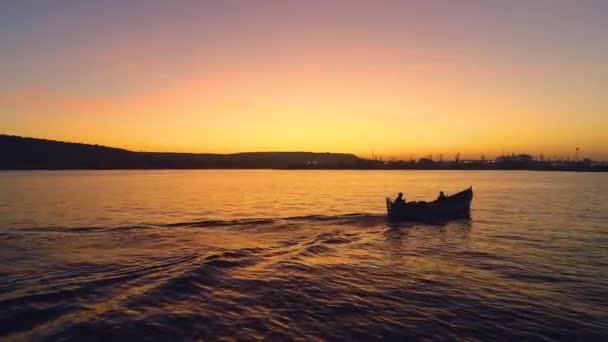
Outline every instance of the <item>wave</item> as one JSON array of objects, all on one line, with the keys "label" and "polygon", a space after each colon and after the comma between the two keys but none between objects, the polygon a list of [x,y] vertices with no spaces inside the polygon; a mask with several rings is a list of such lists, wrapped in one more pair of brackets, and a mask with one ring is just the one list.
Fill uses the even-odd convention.
[{"label": "wave", "polygon": [[332,215],[314,215],[298,216],[271,218],[251,218],[231,220],[209,220],[191,221],[172,223],[160,225],[162,227],[222,227],[226,226],[263,225],[285,222],[295,221],[328,222],[343,222],[348,221],[348,223],[356,222],[379,221],[379,219],[385,219],[385,215],[362,213],[348,213],[350,214]]},{"label": "wave", "polygon": [[158,223],[142,223],[130,225],[106,226],[64,227],[59,226],[45,227],[18,228],[8,229],[8,231],[30,232],[82,233],[98,233],[120,231],[126,231],[140,229],[177,228],[192,228],[249,227],[268,225],[276,225],[307,222],[316,224],[359,225],[363,225],[383,223],[387,221],[386,216],[382,214],[362,213],[349,213],[337,215],[312,215],[270,218],[248,218],[227,220],[215,219],[208,219],[157,224]]}]

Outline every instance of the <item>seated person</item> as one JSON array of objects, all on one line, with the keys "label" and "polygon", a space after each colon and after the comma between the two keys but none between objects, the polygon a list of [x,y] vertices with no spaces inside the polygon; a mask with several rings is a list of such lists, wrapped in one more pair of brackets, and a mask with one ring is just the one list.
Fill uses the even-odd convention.
[{"label": "seated person", "polygon": [[447,197],[442,190],[441,192],[440,190],[440,193],[437,199],[439,201],[445,200]]},{"label": "seated person", "polygon": [[399,192],[397,196],[394,201],[395,204],[405,204],[405,202],[406,202],[402,192]]}]

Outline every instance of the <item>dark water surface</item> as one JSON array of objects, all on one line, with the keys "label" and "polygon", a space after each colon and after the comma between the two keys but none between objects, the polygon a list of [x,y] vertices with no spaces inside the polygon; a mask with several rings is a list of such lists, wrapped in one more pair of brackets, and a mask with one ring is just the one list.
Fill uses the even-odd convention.
[{"label": "dark water surface", "polygon": [[[599,340],[608,338],[608,174],[478,171],[130,171],[0,172],[0,340],[123,340],[211,340],[225,338],[288,340],[295,339],[362,340],[378,339],[481,340]],[[442,189],[452,194],[473,184],[475,190],[471,219],[433,224],[389,224],[384,217],[384,197],[403,190],[408,200],[430,200]]]}]

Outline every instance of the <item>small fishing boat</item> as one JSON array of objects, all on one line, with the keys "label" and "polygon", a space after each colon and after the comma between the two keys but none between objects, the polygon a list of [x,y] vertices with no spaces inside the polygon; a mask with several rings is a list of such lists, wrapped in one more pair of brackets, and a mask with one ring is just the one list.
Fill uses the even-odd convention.
[{"label": "small fishing boat", "polygon": [[388,198],[386,199],[387,213],[390,220],[399,221],[424,221],[462,217],[468,217],[470,211],[470,207],[473,196],[472,186],[469,188],[453,195],[444,197],[431,202],[423,202],[425,201],[415,202],[395,203]]}]

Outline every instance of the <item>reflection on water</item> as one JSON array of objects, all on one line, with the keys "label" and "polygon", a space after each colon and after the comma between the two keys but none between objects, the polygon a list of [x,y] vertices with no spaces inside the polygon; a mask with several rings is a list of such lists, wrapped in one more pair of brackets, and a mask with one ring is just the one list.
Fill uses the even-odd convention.
[{"label": "reflection on water", "polygon": [[[567,339],[600,339],[608,333],[608,255],[607,251],[608,175],[598,174],[523,172],[397,171],[103,171],[99,172],[13,172],[0,174],[0,318],[0,337],[16,339],[219,339],[223,337],[278,339],[359,339],[408,338],[506,340]],[[471,219],[424,224],[388,222],[384,215],[384,198],[401,189],[408,199],[432,199],[440,189],[455,193],[472,183],[476,192]]]}]

